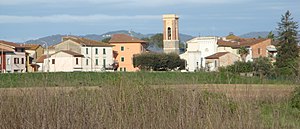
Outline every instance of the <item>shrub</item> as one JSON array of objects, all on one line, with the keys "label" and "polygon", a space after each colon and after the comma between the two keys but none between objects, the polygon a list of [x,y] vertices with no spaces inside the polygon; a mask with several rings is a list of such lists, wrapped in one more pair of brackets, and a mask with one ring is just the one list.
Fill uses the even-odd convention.
[{"label": "shrub", "polygon": [[300,110],[300,87],[297,87],[294,92],[291,99],[291,105],[292,107],[297,109]]},{"label": "shrub", "polygon": [[184,69],[185,64],[185,60],[181,59],[180,58],[177,54],[173,53],[168,54],[162,53],[142,53],[144,54],[139,54],[134,56],[133,61],[133,63],[135,67],[139,67],[143,70],[149,70],[160,71],[164,71],[180,69]]}]

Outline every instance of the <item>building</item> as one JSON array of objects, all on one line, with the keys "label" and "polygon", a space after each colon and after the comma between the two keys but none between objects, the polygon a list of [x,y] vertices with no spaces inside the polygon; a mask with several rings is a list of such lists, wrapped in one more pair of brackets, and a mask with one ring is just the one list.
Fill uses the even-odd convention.
[{"label": "building", "polygon": [[234,62],[238,61],[239,59],[240,58],[236,55],[232,53],[228,52],[219,52],[217,53],[216,53],[212,55],[205,57],[206,61],[206,70],[209,71],[219,71],[217,70],[221,67],[223,67],[234,64]]},{"label": "building", "polygon": [[229,52],[234,54],[240,57],[240,61],[241,60],[241,56],[240,55],[239,50],[241,47],[245,47],[249,52],[249,54],[247,54],[245,61],[253,61],[253,59],[261,57],[268,57],[268,53],[269,54],[267,49],[271,44],[271,39],[239,39],[238,41],[234,40],[225,40],[222,39],[218,40],[218,52]]},{"label": "building", "polygon": [[179,56],[181,57],[181,58],[186,60],[186,69],[189,71],[196,71],[202,69],[206,67],[205,58],[206,57],[211,55],[217,52],[218,44],[217,46],[218,38],[219,37],[197,37],[188,41],[187,42],[187,51]]},{"label": "building", "polygon": [[25,46],[23,44],[19,44],[11,42],[0,40],[1,62],[1,72],[6,73],[14,73],[19,72],[17,73],[25,72],[26,70],[26,66],[25,68],[26,62]]},{"label": "building", "polygon": [[114,45],[113,49],[114,53],[114,60],[116,61],[117,65],[116,71],[137,71],[138,69],[133,66],[133,56],[136,54],[140,54],[144,52],[146,52],[145,45],[146,45],[146,41],[141,40],[137,38],[124,34],[114,34],[110,40],[109,43],[112,45]]},{"label": "building", "polygon": [[50,72],[63,72],[84,71],[92,71],[96,72],[105,71],[112,71],[114,63],[113,58],[113,53],[112,49],[113,45],[97,41],[72,36],[62,37],[62,42],[51,47],[45,50],[44,55],[40,57],[37,62],[42,67],[38,70],[45,72],[49,71]]},{"label": "building", "polygon": [[44,53],[44,49],[41,45],[37,44],[25,44],[26,60],[26,72],[34,72],[38,71],[37,59],[41,57]]},{"label": "building", "polygon": [[179,31],[178,24],[179,17],[177,15],[173,14],[169,14],[167,15],[163,15],[163,49],[165,53],[175,53],[179,54]]}]

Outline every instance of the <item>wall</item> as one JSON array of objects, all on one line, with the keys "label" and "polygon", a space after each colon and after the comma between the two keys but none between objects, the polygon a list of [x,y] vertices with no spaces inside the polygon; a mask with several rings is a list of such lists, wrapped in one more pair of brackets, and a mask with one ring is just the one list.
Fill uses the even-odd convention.
[{"label": "wall", "polygon": [[[205,68],[206,63],[205,62],[205,57],[215,54],[217,51],[217,37],[197,37],[187,42],[187,51],[184,53],[187,54],[187,59],[185,59],[187,62],[187,69],[192,72],[202,67],[203,68]],[[202,62],[201,60],[202,58]]]},{"label": "wall", "polygon": [[[124,68],[126,68],[126,71],[137,71],[137,68],[134,68],[133,63],[133,55],[138,54],[139,54],[145,51],[145,50],[141,43],[111,43],[112,45],[116,45],[113,48],[113,50],[117,52],[118,54],[115,60],[119,63],[119,66],[118,71],[122,70],[120,69],[121,67],[124,71]],[[124,62],[121,62],[121,57],[123,57],[125,58]],[[121,46],[124,46],[124,51],[121,51]]]},{"label": "wall", "polygon": [[68,40],[64,41],[56,45],[55,46],[55,50],[56,52],[62,50],[70,50],[74,52],[81,53],[81,45],[71,40]]},{"label": "wall", "polygon": [[[82,47],[81,50],[81,54],[84,55],[83,62],[83,71],[105,71],[105,68],[109,68],[114,63],[113,58],[113,54],[112,47],[92,47],[86,46],[88,47]],[[106,62],[105,63],[106,65],[104,69],[103,63],[104,64],[103,62],[104,58]],[[103,54],[103,49],[105,49],[106,53],[107,54]],[[96,59],[98,59],[98,65],[96,65]],[[96,49],[98,49],[98,54],[96,54]],[[88,54],[86,53],[86,49],[88,49]],[[87,59],[88,61],[88,65],[86,65]]]},{"label": "wall", "polygon": [[[252,58],[259,58],[260,56],[262,57],[266,57],[268,56],[267,47],[267,46],[271,45],[271,39],[268,39],[264,41],[251,46],[252,52]],[[258,52],[258,48],[260,48],[260,53]]]},{"label": "wall", "polygon": [[[7,53],[5,59],[6,57],[6,71],[11,73],[16,72],[25,72],[26,70],[26,59],[25,52],[13,52],[15,53],[9,52],[11,53]],[[14,64],[14,58],[18,58],[19,60],[19,64]],[[24,59],[24,63],[22,65],[22,58]],[[9,63],[8,61],[9,59]]]}]

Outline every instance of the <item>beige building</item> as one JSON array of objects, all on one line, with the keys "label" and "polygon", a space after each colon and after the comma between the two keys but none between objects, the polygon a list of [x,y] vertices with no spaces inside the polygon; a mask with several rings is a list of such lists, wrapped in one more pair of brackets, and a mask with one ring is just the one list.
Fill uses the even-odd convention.
[{"label": "beige building", "polygon": [[223,67],[234,64],[234,62],[238,61],[239,59],[240,58],[236,55],[229,52],[219,52],[217,53],[216,53],[205,58],[206,60],[206,69],[209,71],[219,71],[217,70],[221,67]]},{"label": "beige building", "polygon": [[178,24],[179,17],[177,15],[173,14],[166,14],[168,15],[163,15],[163,48],[165,53],[175,53],[179,54],[179,27],[178,29],[179,22]]},{"label": "beige building", "polygon": [[[44,55],[38,60],[42,67],[40,71],[60,72],[83,71],[92,71],[96,72],[105,71],[112,71],[114,64],[113,57],[113,53],[112,49],[113,45],[97,41],[87,39],[78,37],[68,36],[67,37],[63,37],[62,42],[53,46],[45,51]],[[40,63],[43,62],[43,64]]]}]

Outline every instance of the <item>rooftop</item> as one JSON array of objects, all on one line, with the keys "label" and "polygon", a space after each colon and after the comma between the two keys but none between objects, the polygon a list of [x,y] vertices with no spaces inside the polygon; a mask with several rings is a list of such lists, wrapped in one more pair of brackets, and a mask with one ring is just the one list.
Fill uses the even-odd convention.
[{"label": "rooftop", "polygon": [[146,43],[146,41],[142,40],[139,39],[125,34],[114,34],[110,40],[109,43]]},{"label": "rooftop", "polygon": [[216,53],[207,57],[204,58],[207,59],[218,59],[222,56],[226,55],[226,54],[230,52],[219,52],[217,53]]},{"label": "rooftop", "polygon": [[0,44],[3,44],[17,48],[25,48],[24,44],[20,44],[6,41],[2,40],[0,40]]},{"label": "rooftop", "polygon": [[92,40],[84,38],[77,37],[73,36],[65,36],[67,37],[63,37],[63,41],[70,40],[71,40],[82,45],[89,46],[105,47],[112,47],[114,46],[107,43],[105,43],[98,41]]}]

